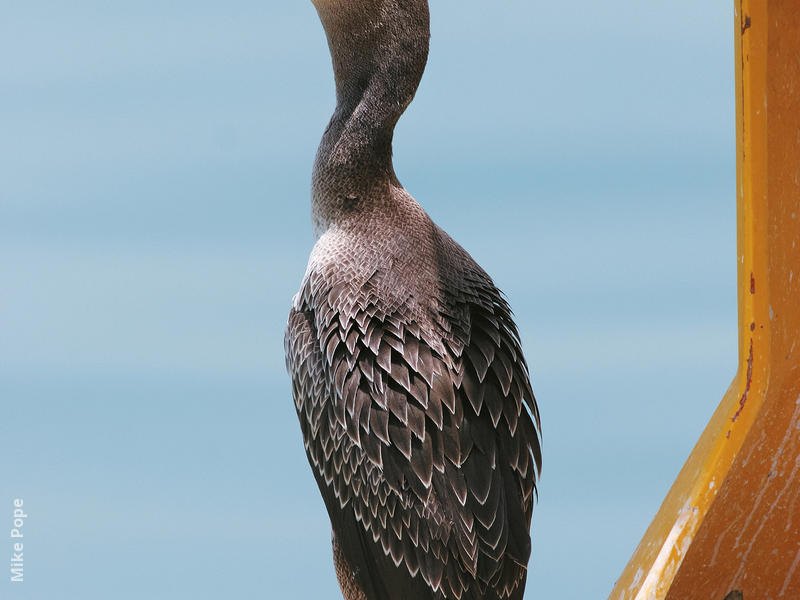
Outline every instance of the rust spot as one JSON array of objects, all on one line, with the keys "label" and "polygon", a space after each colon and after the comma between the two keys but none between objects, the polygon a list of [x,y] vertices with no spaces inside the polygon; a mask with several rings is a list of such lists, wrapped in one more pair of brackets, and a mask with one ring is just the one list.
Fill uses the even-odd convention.
[{"label": "rust spot", "polygon": [[744,34],[745,31],[751,27],[751,17],[748,15],[744,15],[744,18],[743,23],[741,27],[741,34]]},{"label": "rust spot", "polygon": [[728,439],[730,437],[731,431],[730,429],[729,429],[726,434],[726,439]]},{"label": "rust spot", "polygon": [[750,293],[753,294],[755,293],[755,281],[753,273],[751,271],[750,282]]},{"label": "rust spot", "polygon": [[755,323],[753,322],[751,322],[750,326],[750,330],[751,332],[755,330]]},{"label": "rust spot", "polygon": [[747,361],[746,386],[743,394],[739,401],[739,407],[731,419],[732,424],[736,421],[745,405],[752,381],[753,350],[753,341],[751,337],[750,343],[749,354]]}]

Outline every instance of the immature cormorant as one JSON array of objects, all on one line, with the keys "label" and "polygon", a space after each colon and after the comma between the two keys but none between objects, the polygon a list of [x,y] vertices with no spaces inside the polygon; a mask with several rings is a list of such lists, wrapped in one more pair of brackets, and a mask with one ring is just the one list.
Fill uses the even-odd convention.
[{"label": "immature cormorant", "polygon": [[331,520],[334,562],[345,600],[522,599],[530,553],[530,526],[536,482],[541,465],[539,416],[510,308],[490,278],[464,250],[436,225],[396,179],[390,156],[394,125],[415,94],[427,59],[429,35],[428,0],[313,0],[328,38],[335,73],[337,106],[319,146],[312,177],[312,217],[316,240],[304,279],[290,311],[285,341],[287,364],[308,458]]}]

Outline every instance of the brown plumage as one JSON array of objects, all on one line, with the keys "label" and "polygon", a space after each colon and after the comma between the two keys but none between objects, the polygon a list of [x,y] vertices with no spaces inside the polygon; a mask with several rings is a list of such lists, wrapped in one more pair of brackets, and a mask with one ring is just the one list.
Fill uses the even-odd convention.
[{"label": "brown plumage", "polygon": [[331,519],[336,572],[346,600],[522,599],[530,551],[529,532],[536,481],[541,464],[538,413],[511,311],[488,275],[432,220],[398,182],[390,162],[393,126],[415,94],[428,54],[428,10],[426,0],[316,0],[315,4],[327,33],[336,77],[337,107],[318,150],[312,185],[312,214],[317,238],[301,288],[293,302],[286,333],[287,366],[309,461]]}]

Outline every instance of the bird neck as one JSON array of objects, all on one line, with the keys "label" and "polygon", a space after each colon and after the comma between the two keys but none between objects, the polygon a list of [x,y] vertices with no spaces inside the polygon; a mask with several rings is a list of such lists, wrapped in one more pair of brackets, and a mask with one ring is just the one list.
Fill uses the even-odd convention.
[{"label": "bird neck", "polygon": [[392,164],[392,140],[395,124],[414,97],[426,64],[429,44],[429,16],[427,0],[313,0],[326,33],[331,54],[336,86],[336,108],[319,147],[314,167],[313,191],[315,222],[318,216],[327,221],[336,216],[339,196],[347,203],[356,198],[362,201],[378,186],[397,183]]}]

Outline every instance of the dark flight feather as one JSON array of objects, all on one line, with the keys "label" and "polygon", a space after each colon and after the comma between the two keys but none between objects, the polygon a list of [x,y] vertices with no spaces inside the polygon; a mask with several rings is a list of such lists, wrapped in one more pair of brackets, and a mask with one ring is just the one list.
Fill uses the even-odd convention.
[{"label": "dark flight feather", "polygon": [[[451,321],[452,328],[433,329],[412,320],[415,315],[395,312],[390,320],[374,302],[375,277],[363,288],[307,281],[290,316],[286,339],[288,364],[311,465],[317,476],[337,537],[341,527],[361,532],[357,553],[345,540],[339,545],[346,558],[378,579],[391,582],[405,573],[415,598],[515,598],[502,590],[519,591],[530,551],[529,531],[535,475],[540,459],[535,402],[530,390],[528,374],[506,304],[486,275],[478,290],[443,284],[436,295],[449,314],[460,315],[471,327],[465,331],[466,346],[448,332],[465,326]],[[366,598],[401,598],[387,588],[385,594]],[[412,322],[420,337],[413,337],[404,324]],[[374,301],[366,309],[359,299],[367,296]],[[398,332],[404,341],[403,352],[397,350]],[[431,383],[419,372],[424,365]],[[339,331],[331,332],[329,323],[337,324]],[[357,350],[358,361],[348,360]],[[364,582],[364,589],[378,584]]]}]

